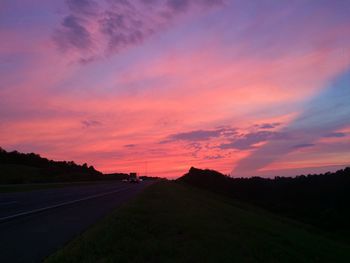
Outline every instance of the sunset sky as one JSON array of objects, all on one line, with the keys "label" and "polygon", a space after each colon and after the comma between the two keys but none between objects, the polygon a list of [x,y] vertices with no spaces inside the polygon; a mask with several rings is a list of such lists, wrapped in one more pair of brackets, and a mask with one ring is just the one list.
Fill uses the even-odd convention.
[{"label": "sunset sky", "polygon": [[34,152],[55,160],[73,160],[80,164],[86,162],[102,172],[137,172],[173,178],[183,175],[191,166],[214,169],[235,176],[264,176],[287,175],[334,170],[350,165],[350,1],[344,0],[286,1],[202,0],[0,0],[0,146],[9,151]]}]

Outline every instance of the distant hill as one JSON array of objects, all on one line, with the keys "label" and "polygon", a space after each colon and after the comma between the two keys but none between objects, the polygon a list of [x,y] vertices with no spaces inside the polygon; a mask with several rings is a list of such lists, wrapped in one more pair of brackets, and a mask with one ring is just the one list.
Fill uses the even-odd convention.
[{"label": "distant hill", "polygon": [[88,181],[112,179],[119,179],[128,175],[124,174],[119,174],[103,175],[101,172],[96,170],[93,166],[88,166],[85,162],[82,166],[72,161],[53,161],[34,153],[21,153],[17,151],[8,152],[0,147],[0,184],[25,183],[69,182],[72,181]]},{"label": "distant hill", "polygon": [[333,173],[302,175],[294,177],[277,177],[270,179],[257,177],[247,178],[232,178],[213,170],[205,170],[197,169],[192,167],[189,172],[177,180],[177,181],[231,196],[239,200],[248,202],[262,207],[271,211],[297,219],[317,226],[326,229],[350,234],[350,167],[337,171]]}]

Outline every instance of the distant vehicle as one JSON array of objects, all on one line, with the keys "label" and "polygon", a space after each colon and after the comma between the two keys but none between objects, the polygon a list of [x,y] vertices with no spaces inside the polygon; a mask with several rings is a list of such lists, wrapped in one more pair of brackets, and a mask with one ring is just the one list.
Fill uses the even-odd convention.
[{"label": "distant vehicle", "polygon": [[140,179],[137,173],[135,172],[131,173],[130,172],[129,178],[129,182],[132,183],[139,183],[140,181]]}]

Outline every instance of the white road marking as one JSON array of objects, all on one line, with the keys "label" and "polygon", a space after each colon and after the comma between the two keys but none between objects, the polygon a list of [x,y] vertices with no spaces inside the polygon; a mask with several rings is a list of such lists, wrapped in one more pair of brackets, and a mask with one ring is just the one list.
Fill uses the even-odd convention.
[{"label": "white road marking", "polygon": [[55,205],[45,207],[32,210],[23,212],[8,216],[0,218],[0,222],[16,218],[21,216],[28,215],[40,212],[51,209],[60,207],[62,206],[71,204],[87,200],[96,198],[107,195],[119,192],[132,188],[133,187],[127,187],[125,188],[116,190],[100,194],[98,194],[82,198],[57,204]]}]

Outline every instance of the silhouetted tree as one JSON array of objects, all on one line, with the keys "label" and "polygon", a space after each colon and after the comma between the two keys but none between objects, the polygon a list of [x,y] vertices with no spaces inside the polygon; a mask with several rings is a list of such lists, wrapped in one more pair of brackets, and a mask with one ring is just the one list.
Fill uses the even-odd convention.
[{"label": "silhouetted tree", "polygon": [[[325,229],[342,231],[345,233],[350,233],[350,211],[349,207],[350,199],[350,167],[345,168],[332,173],[302,175],[294,177],[276,177],[273,179],[256,177],[246,178],[232,178],[224,175],[216,171],[196,169],[192,167],[187,174],[177,180],[198,187],[203,188],[223,194],[230,195],[236,199],[255,204],[275,212],[316,225]],[[344,232],[345,229],[349,230]]]},{"label": "silhouetted tree", "polygon": [[[93,166],[89,166],[85,163],[82,165],[78,165],[73,161],[55,161],[44,158],[37,154],[33,153],[20,153],[17,151],[8,152],[2,148],[0,148],[0,164],[8,164],[26,166],[40,168],[38,171],[44,177],[41,177],[40,181],[63,181],[86,180],[91,180],[102,179],[102,173],[96,170]],[[29,177],[26,182],[31,182]],[[0,181],[1,182],[6,183],[6,181]],[[10,177],[9,182],[12,182]],[[34,180],[39,180],[37,178]]]}]

